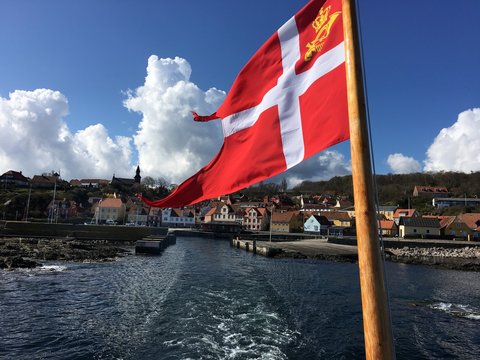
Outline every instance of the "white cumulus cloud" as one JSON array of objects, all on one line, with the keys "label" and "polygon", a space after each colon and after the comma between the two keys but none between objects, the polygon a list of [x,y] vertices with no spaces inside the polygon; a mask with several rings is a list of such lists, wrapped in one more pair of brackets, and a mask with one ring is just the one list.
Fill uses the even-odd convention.
[{"label": "white cumulus cloud", "polygon": [[451,127],[442,129],[428,149],[426,155],[424,171],[450,171],[467,172],[480,170],[480,108],[475,108],[463,112],[459,114],[457,120]]},{"label": "white cumulus cloud", "polygon": [[26,176],[32,176],[53,170],[61,172],[62,178],[66,179],[88,177],[110,178],[116,170],[120,173],[132,173],[131,162],[131,144],[129,139],[124,137],[110,138],[104,126],[99,124],[91,126],[72,135],[64,119],[68,114],[68,99],[60,92],[47,89],[37,89],[33,91],[17,90],[9,94],[9,98],[0,97],[0,169],[0,173],[10,170],[23,171]]},{"label": "white cumulus cloud", "polygon": [[[60,171],[63,179],[98,177],[109,179],[114,174],[122,177],[133,176],[135,167],[139,162],[143,176],[162,177],[171,183],[179,183],[195,173],[210,161],[221,148],[223,137],[220,121],[202,123],[193,121],[191,110],[203,115],[215,112],[225,97],[225,92],[212,87],[205,92],[190,80],[192,70],[190,64],[183,58],[162,58],[152,55],[148,60],[145,79],[142,85],[128,92],[124,104],[126,109],[140,114],[140,120],[136,133],[128,137],[114,137],[109,135],[106,125],[96,124],[73,133],[68,126],[68,100],[61,92],[48,89],[39,89],[32,91],[17,90],[9,94],[8,98],[0,98],[0,173],[10,170],[23,171],[27,177],[53,170]],[[277,180],[286,177],[290,187],[304,180],[322,180],[351,173],[351,163],[338,151],[328,150],[316,155],[277,177]],[[138,152],[138,162],[133,158]]]},{"label": "white cumulus cloud", "polygon": [[387,162],[394,174],[406,174],[411,173],[420,172],[421,168],[420,163],[416,160],[414,158],[406,156],[400,153],[396,153],[388,156]]},{"label": "white cumulus cloud", "polygon": [[218,108],[225,96],[225,92],[213,88],[204,91],[190,81],[191,67],[187,60],[177,57],[173,58],[162,58],[152,55],[148,60],[147,73],[144,84],[134,91],[130,91],[128,97],[124,102],[125,107],[142,115],[138,130],[133,139],[139,155],[139,162],[142,173],[154,177],[162,177],[171,182],[178,183],[192,175],[209,162],[219,150],[223,141],[220,122],[199,123],[193,121],[191,110],[203,115],[213,113]]}]

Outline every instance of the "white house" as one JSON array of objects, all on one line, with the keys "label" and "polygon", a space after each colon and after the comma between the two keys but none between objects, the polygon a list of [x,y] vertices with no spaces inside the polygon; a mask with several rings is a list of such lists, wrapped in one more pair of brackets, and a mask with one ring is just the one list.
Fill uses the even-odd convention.
[{"label": "white house", "polygon": [[179,227],[195,227],[195,218],[193,210],[189,209],[167,208],[162,210],[162,226]]},{"label": "white house", "polygon": [[122,200],[118,198],[107,198],[100,201],[96,209],[96,214],[95,216],[98,222],[108,221],[115,221],[122,222],[125,215],[126,207]]},{"label": "white house", "polygon": [[327,234],[327,230],[331,225],[330,221],[324,216],[318,215],[312,215],[305,221],[304,226],[304,232],[309,232],[323,234]]},{"label": "white house", "polygon": [[211,215],[211,221],[216,222],[236,222],[242,225],[244,220],[243,217],[243,209],[222,202],[216,206],[214,211],[206,215]]}]

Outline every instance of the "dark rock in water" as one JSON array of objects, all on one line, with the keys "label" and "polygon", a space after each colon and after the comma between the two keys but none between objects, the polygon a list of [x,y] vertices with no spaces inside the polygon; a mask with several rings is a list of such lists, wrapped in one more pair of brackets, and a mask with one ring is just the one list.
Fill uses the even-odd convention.
[{"label": "dark rock in water", "polygon": [[6,269],[20,267],[34,266],[26,260],[22,263],[19,259],[32,258],[30,259],[49,260],[76,261],[106,261],[115,259],[117,257],[125,255],[131,251],[100,241],[80,241],[73,239],[34,239],[15,238],[11,239],[4,239],[0,247],[0,269]]},{"label": "dark rock in water", "polygon": [[28,259],[24,259],[23,257],[19,256],[16,256],[12,257],[8,257],[4,259],[0,259],[0,268],[7,269],[28,268],[34,268],[40,266],[42,266],[42,264],[36,262]]}]

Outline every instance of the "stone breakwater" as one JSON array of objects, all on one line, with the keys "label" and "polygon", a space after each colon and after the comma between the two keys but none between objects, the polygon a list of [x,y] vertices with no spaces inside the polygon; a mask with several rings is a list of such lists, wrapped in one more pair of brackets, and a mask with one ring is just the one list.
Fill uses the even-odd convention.
[{"label": "stone breakwater", "polygon": [[0,269],[31,268],[42,265],[37,260],[84,261],[109,261],[121,256],[128,254],[129,250],[98,240],[85,241],[85,240],[80,241],[73,239],[44,239],[22,238],[14,238],[10,239],[0,239]]},{"label": "stone breakwater", "polygon": [[397,256],[416,257],[420,256],[423,257],[436,257],[453,258],[476,259],[480,259],[480,247],[450,248],[443,248],[439,247],[425,248],[420,248],[404,247],[397,249],[388,249],[391,253]]},{"label": "stone breakwater", "polygon": [[450,269],[474,271],[480,271],[480,247],[471,246],[473,247],[454,248],[432,247],[427,248],[417,247],[406,247],[395,249],[390,248],[385,250],[386,258],[392,261],[405,263],[429,265]]}]

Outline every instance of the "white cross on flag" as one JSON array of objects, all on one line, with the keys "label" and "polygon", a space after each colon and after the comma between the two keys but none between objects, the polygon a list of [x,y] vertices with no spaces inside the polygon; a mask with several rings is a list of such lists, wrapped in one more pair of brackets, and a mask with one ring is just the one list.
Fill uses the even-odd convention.
[{"label": "white cross on flag", "polygon": [[180,185],[167,197],[155,202],[142,198],[145,203],[157,207],[179,207],[233,192],[283,172],[322,150],[349,138],[348,112],[347,105],[344,43],[341,0],[312,0],[301,10],[281,27],[255,54],[240,72],[225,100],[216,113],[210,116],[199,116],[194,112],[195,121],[221,119],[225,141],[220,151],[210,163]]}]

